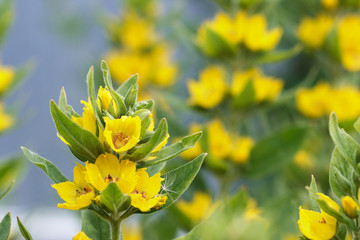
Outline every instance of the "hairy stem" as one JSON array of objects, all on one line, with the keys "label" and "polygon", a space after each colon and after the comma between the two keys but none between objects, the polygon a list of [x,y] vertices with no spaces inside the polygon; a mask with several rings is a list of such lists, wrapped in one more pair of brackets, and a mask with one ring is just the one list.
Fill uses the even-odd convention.
[{"label": "hairy stem", "polygon": [[120,229],[120,225],[121,221],[119,220],[112,220],[114,219],[110,220],[111,230],[112,233],[111,238],[113,240],[121,240],[122,238],[122,237]]}]

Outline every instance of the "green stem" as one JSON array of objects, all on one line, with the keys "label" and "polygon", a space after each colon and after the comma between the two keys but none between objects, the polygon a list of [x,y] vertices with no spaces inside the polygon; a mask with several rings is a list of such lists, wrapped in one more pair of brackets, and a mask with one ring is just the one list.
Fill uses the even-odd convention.
[{"label": "green stem", "polygon": [[119,220],[110,220],[111,230],[112,234],[112,238],[110,239],[115,240],[121,240],[122,238],[121,239],[120,225],[121,221]]}]

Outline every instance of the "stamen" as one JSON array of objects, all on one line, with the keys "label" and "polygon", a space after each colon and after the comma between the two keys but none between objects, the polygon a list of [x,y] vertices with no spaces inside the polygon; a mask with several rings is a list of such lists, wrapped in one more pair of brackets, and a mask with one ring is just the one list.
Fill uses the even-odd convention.
[{"label": "stamen", "polygon": [[113,143],[115,147],[116,148],[118,149],[124,146],[128,143],[129,139],[129,136],[124,134],[122,133],[124,132],[118,132],[114,134],[113,139]]}]

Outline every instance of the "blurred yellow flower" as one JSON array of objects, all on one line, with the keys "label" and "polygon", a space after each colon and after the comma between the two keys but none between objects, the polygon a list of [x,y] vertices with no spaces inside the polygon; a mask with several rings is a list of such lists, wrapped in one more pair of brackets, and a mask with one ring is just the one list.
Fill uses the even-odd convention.
[{"label": "blurred yellow flower", "polygon": [[297,151],[294,157],[294,160],[295,164],[303,168],[308,169],[313,167],[314,165],[313,160],[310,154],[305,150],[301,150]]},{"label": "blurred yellow flower", "polygon": [[[110,111],[116,114],[117,112],[117,105],[112,96],[111,95],[110,91],[106,88],[108,87],[103,88],[101,85],[98,90],[97,101],[98,106],[102,109],[105,110]],[[109,109],[110,106],[113,109]]]},{"label": "blurred yellow flower", "polygon": [[73,240],[92,240],[88,237],[87,236],[84,232],[80,231],[78,234],[73,237]]},{"label": "blurred yellow flower", "polygon": [[[300,206],[299,211],[299,218],[298,222],[299,228],[303,235],[309,239],[318,240],[326,240],[331,239],[335,235],[337,226],[337,220],[333,217],[325,212],[321,208],[321,213],[317,212],[303,209]],[[327,203],[329,207],[333,208],[335,211],[339,211],[339,207],[336,202],[335,202],[330,198],[322,193],[318,193],[319,198],[323,200]]]},{"label": "blurred yellow flower", "polygon": [[341,202],[345,212],[350,218],[355,218],[357,214],[356,215],[356,211],[359,211],[360,209],[359,205],[357,203],[354,199],[349,196],[346,196],[341,198]]},{"label": "blurred yellow flower", "polygon": [[341,55],[342,63],[345,69],[349,71],[355,72],[360,70],[360,43],[359,45],[360,39],[360,17],[356,15],[349,15],[343,19],[340,23],[338,27],[338,34],[340,50]]},{"label": "blurred yellow flower", "polygon": [[5,108],[4,104],[0,102],[0,133],[8,129],[12,126],[13,126],[15,122],[14,118],[10,115],[6,113],[5,112]]},{"label": "blurred yellow flower", "polygon": [[122,224],[121,229],[123,236],[124,240],[141,240],[143,239],[142,234],[142,232],[138,225],[136,226],[132,224],[128,224],[124,223],[126,224]]},{"label": "blurred yellow flower", "polygon": [[157,38],[155,30],[155,26],[148,19],[142,18],[133,12],[127,12],[122,21],[119,31],[118,36],[125,48],[129,48],[133,50],[140,50],[145,48],[153,44]]},{"label": "blurred yellow flower", "polygon": [[0,95],[4,93],[10,86],[12,83],[14,78],[15,72],[13,68],[8,66],[4,66],[0,64]]},{"label": "blurred yellow flower", "polygon": [[276,47],[281,37],[283,32],[281,28],[277,27],[269,31],[267,29],[267,21],[264,15],[260,14],[255,14],[247,18],[246,23],[242,27],[246,28],[246,34],[244,34],[244,43],[246,47],[252,51],[268,51]]},{"label": "blurred yellow flower", "polygon": [[188,202],[182,199],[177,202],[176,204],[180,211],[184,213],[188,218],[192,220],[193,223],[198,223],[204,220],[208,217],[210,216],[214,209],[212,206],[213,205],[211,196],[208,194],[201,192],[195,192],[193,198],[190,202]]},{"label": "blurred yellow flower", "polygon": [[307,45],[313,48],[318,48],[322,47],[327,35],[333,26],[334,18],[324,14],[321,14],[314,18],[308,17],[303,18],[298,28],[297,33],[298,38],[306,45]]},{"label": "blurred yellow flower", "polygon": [[328,106],[327,115],[334,111],[338,117],[339,121],[354,120],[360,115],[360,91],[356,87],[350,86],[341,86],[333,89],[332,93],[328,98]]},{"label": "blurred yellow flower", "polygon": [[318,83],[314,88],[310,89],[303,89],[299,90],[296,94],[296,104],[299,111],[306,116],[312,118],[318,118],[322,116],[327,113],[327,100],[329,99],[329,95],[331,91],[331,88],[329,84],[325,83]]},{"label": "blurred yellow flower", "polygon": [[59,195],[66,203],[59,203],[57,207],[62,208],[73,210],[78,210],[89,206],[93,202],[90,200],[94,199],[95,195],[93,187],[86,181],[85,167],[79,164],[77,164],[73,171],[74,178],[73,182],[68,181],[52,185],[53,188],[56,189]]},{"label": "blurred yellow flower", "polygon": [[134,191],[130,194],[131,198],[131,205],[136,208],[140,209],[140,211],[144,212],[148,211],[152,208],[159,208],[165,204],[167,197],[162,195],[158,195],[161,188],[161,183],[164,179],[160,177],[160,172],[150,177],[144,168],[137,170],[138,181]]},{"label": "blurred yellow flower", "polygon": [[231,145],[232,141],[230,136],[229,134],[224,127],[221,121],[219,120],[213,120],[213,121],[209,123],[207,127],[208,131],[208,136],[209,148],[210,154],[220,160],[226,158],[229,154],[231,150]]},{"label": "blurred yellow flower", "polygon": [[282,80],[274,77],[269,77],[264,75],[261,70],[262,69],[250,69],[246,71],[242,72],[237,71],[233,75],[233,79],[232,83],[231,92],[233,96],[237,96],[243,92],[246,85],[249,81],[252,81],[255,92],[255,102],[271,101],[277,98],[280,93],[282,89],[284,84]]},{"label": "blurred yellow flower", "polygon": [[119,119],[115,119],[111,120],[105,116],[104,119],[106,124],[105,129],[103,134],[107,144],[111,147],[111,149],[118,153],[120,153],[128,150],[135,146],[139,142],[141,126],[141,121],[139,117],[123,116]]},{"label": "blurred yellow flower", "polygon": [[154,47],[151,53],[150,58],[152,70],[152,74],[151,81],[157,85],[163,87],[167,87],[172,85],[175,81],[178,71],[177,65],[173,63],[172,58],[172,51],[171,47],[164,44],[159,44],[158,46]]},{"label": "blurred yellow flower", "polygon": [[333,10],[337,8],[338,6],[338,0],[321,0],[321,3],[324,8],[328,10]]},{"label": "blurred yellow flower", "polygon": [[[194,146],[194,147],[187,150],[180,155],[186,159],[190,160],[196,157],[202,153],[203,152],[199,141],[197,141]],[[189,133],[192,134],[198,132],[202,130],[202,126],[200,124],[196,123],[192,123],[190,126]]]},{"label": "blurred yellow flower", "polygon": [[245,209],[244,216],[247,221],[249,221],[261,219],[260,213],[261,215],[261,208],[260,210],[257,206],[257,203],[255,199],[250,199]]},{"label": "blurred yellow flower", "polygon": [[227,90],[226,77],[225,70],[220,67],[216,66],[210,66],[202,71],[199,76],[199,80],[198,82],[192,79],[188,82],[188,86],[190,97],[190,101],[189,99],[190,104],[199,106],[208,109],[212,108],[218,105],[222,100]]},{"label": "blurred yellow flower", "polygon": [[235,162],[239,164],[244,164],[248,162],[250,155],[251,151],[255,144],[254,140],[250,137],[244,136],[240,137],[237,137],[233,140],[232,147],[230,154],[231,159]]}]

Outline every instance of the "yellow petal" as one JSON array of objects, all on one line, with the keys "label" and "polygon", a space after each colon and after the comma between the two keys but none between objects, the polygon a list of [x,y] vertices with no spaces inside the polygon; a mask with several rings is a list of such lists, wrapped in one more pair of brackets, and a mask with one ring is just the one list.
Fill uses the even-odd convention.
[{"label": "yellow petal", "polygon": [[84,232],[80,231],[78,234],[73,237],[73,240],[92,240],[88,237],[87,236]]}]

